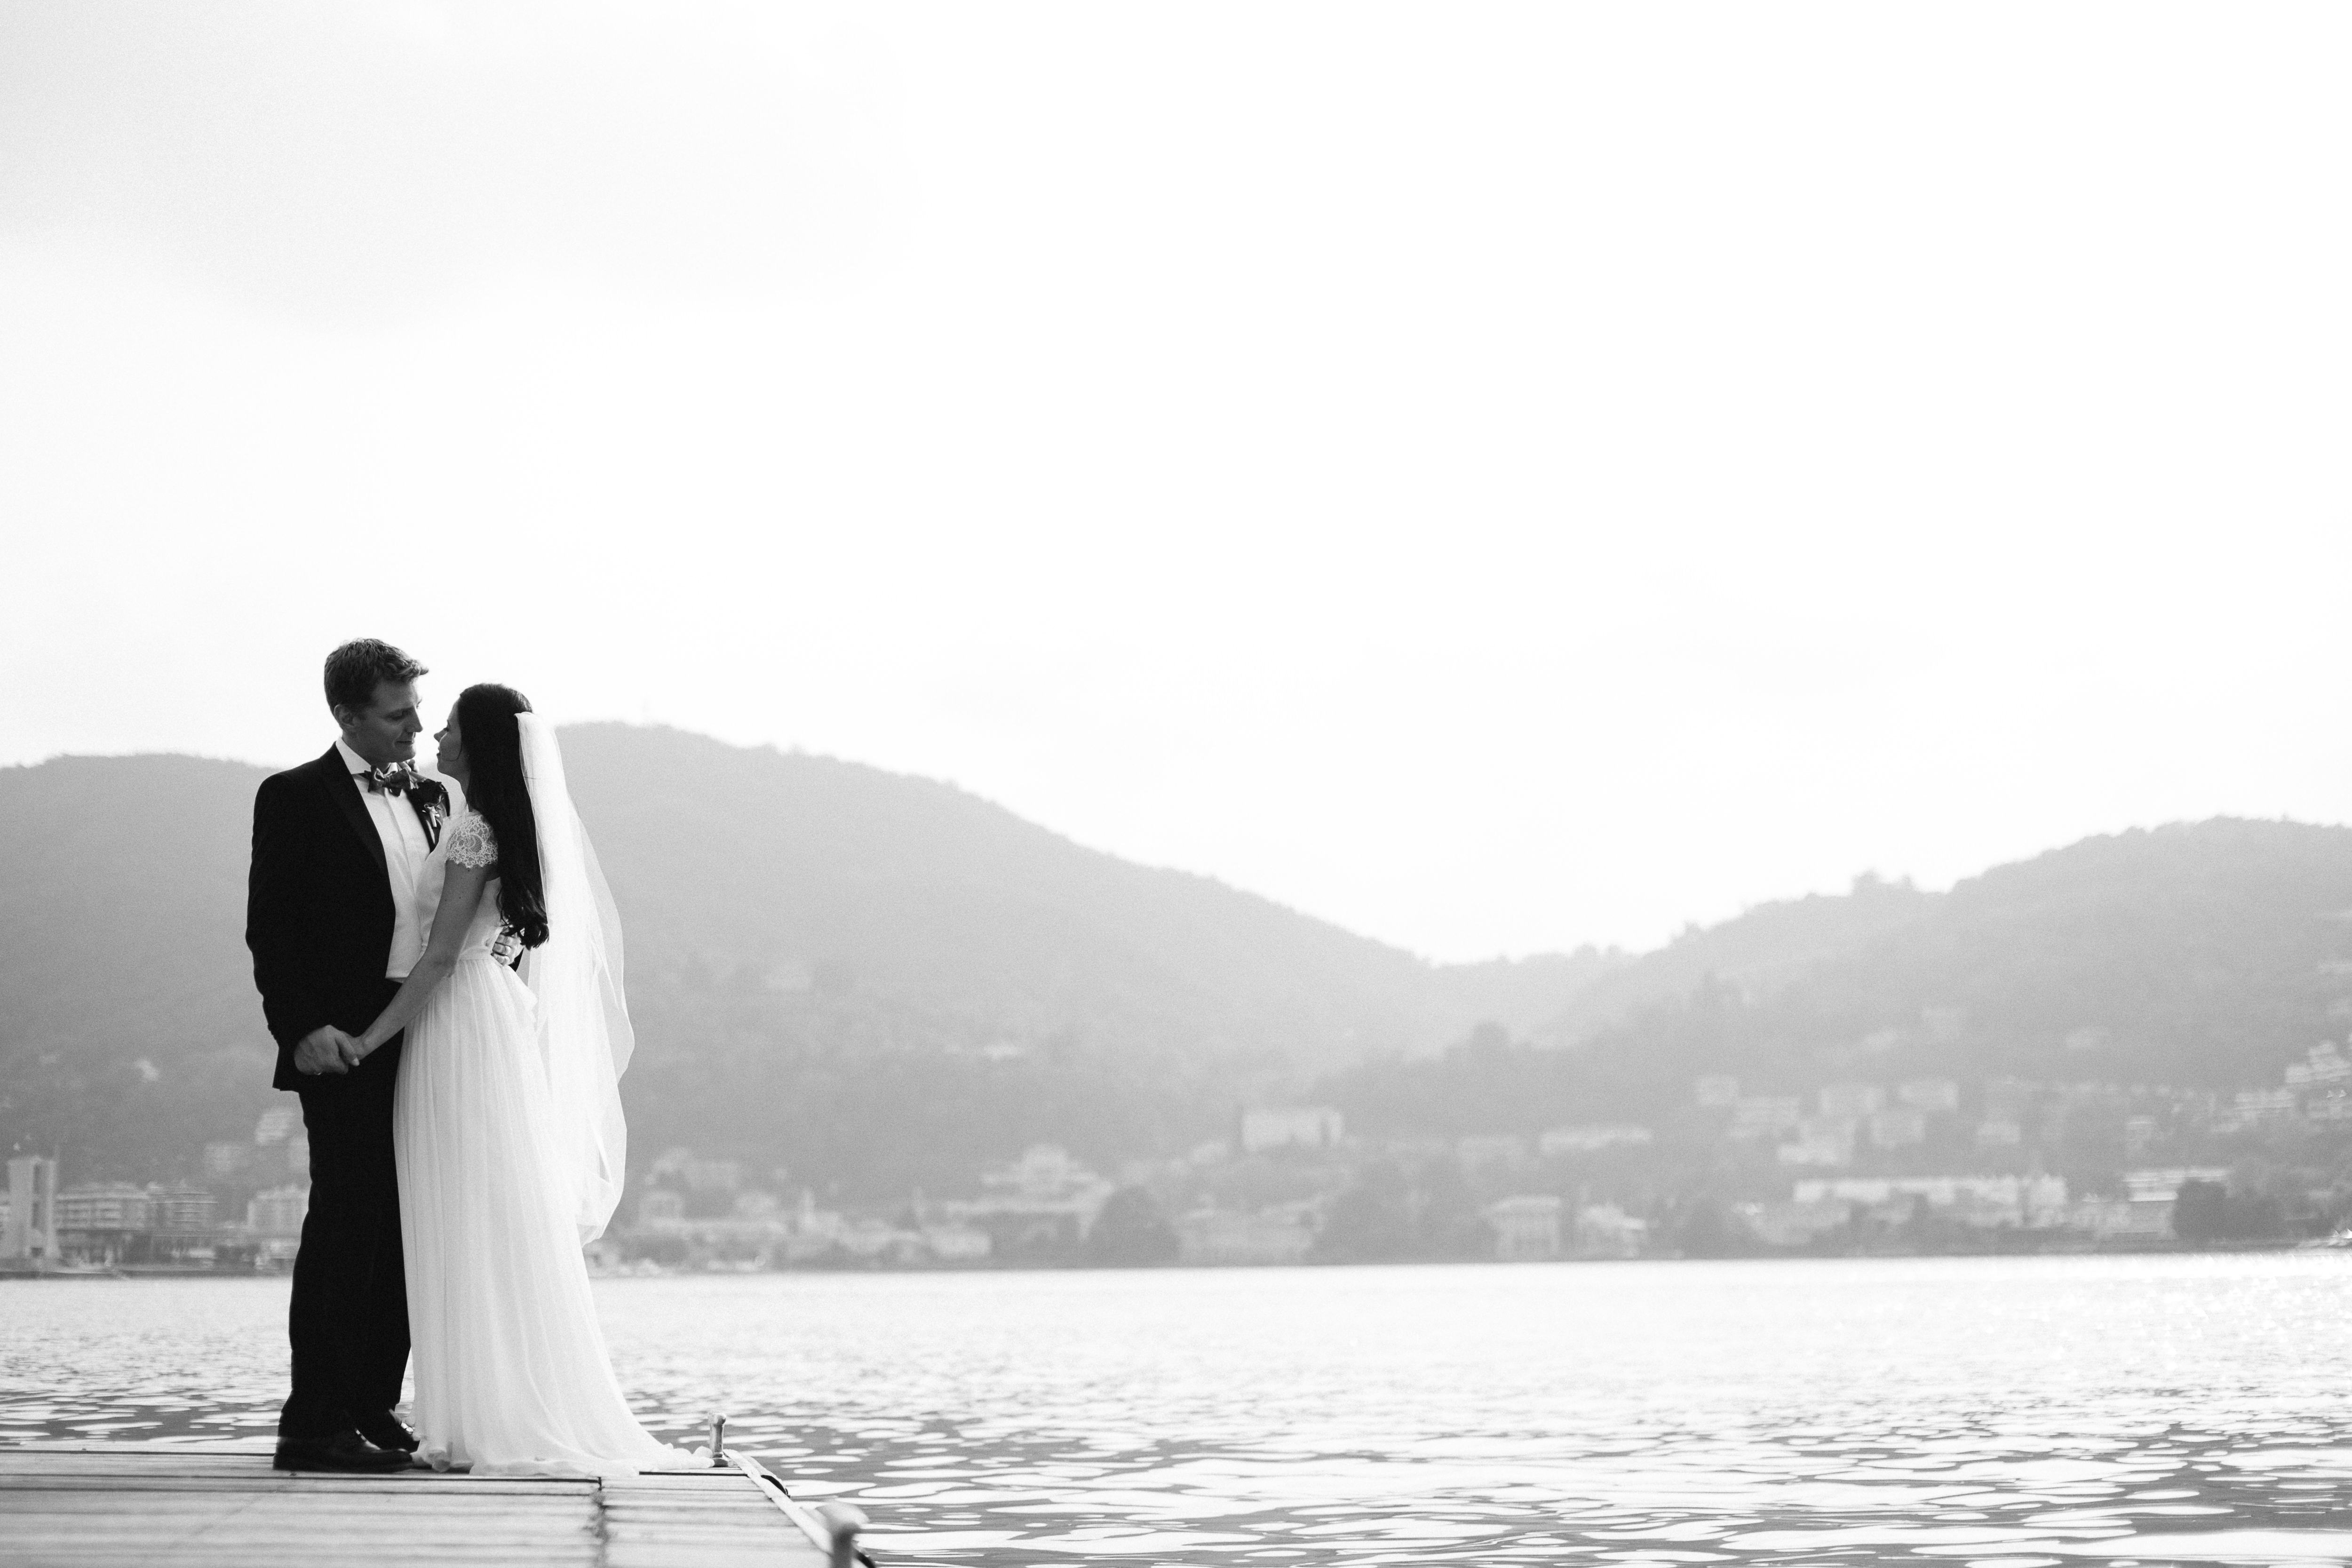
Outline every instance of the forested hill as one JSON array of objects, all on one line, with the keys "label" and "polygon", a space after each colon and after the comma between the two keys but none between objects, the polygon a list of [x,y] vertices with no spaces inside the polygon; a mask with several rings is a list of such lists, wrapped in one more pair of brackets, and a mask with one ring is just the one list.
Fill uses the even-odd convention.
[{"label": "forested hill", "polygon": [[[1798,1092],[1832,1080],[1916,1075],[2241,1087],[2276,1082],[2281,1066],[2352,1022],[2352,829],[2224,820],[2089,839],[1933,894],[1865,879],[1848,894],[1769,904],[1633,960],[1595,953],[1440,967],[1201,877],[1139,867],[1083,847],[951,786],[824,758],[734,747],[675,731],[593,724],[564,732],[572,777],[630,926],[630,990],[642,1043],[625,1088],[639,1153],[685,1142],[856,1194],[955,1190],[1031,1140],[1055,1140],[1107,1166],[1225,1135],[1238,1103],[1329,1093],[1366,1134],[1533,1130],[1570,1120],[1668,1118],[1705,1072],[1737,1075],[1747,1092]],[[0,1145],[68,1150],[78,1175],[163,1176],[189,1167],[204,1141],[244,1136],[267,1103],[269,1055],[240,936],[254,766],[184,757],[68,758],[0,772]]]},{"label": "forested hill", "polygon": [[2218,818],[2094,838],[1976,877],[1938,896],[1865,879],[1849,895],[1777,904],[1683,939],[1607,975],[1548,1026],[1517,1040],[1499,1028],[1439,1059],[1349,1069],[1324,1084],[1368,1132],[1528,1131],[1560,1122],[1615,1118],[1667,1123],[1690,1109],[1694,1080],[1706,1074],[1736,1077],[1744,1094],[1806,1094],[1832,1081],[1950,1077],[1970,1092],[1990,1079],[2224,1090],[2277,1086],[2284,1067],[2352,1029],[2352,828]]},{"label": "forested hill", "polygon": [[2352,1016],[2342,963],[2352,957],[2352,829],[2276,821],[2220,819],[2095,837],[1961,882],[1917,923],[1889,932],[1822,968],[1812,1007],[1844,1016],[1868,1034],[1902,1026],[1923,1063],[1967,1063],[1974,1070],[2221,1088],[2276,1082],[2280,1068],[2323,1037],[2343,1038]]},{"label": "forested hill", "polygon": [[[1088,850],[954,787],[822,757],[735,747],[667,729],[591,724],[564,731],[569,773],[626,918],[642,1052],[625,1087],[644,1149],[659,1140],[837,1150],[852,1165],[946,1181],[1038,1135],[1093,1145],[1219,1128],[1234,1100],[1377,1050],[1431,1050],[1488,1016],[1532,1027],[1612,962],[1595,954],[1444,969],[1201,877],[1140,867]],[[241,936],[251,800],[264,769],[181,756],[71,758],[0,771],[0,1146],[68,1147],[84,1173],[113,1167],[136,1174],[214,1138],[243,1136],[268,1099],[268,1053]]]},{"label": "forested hill", "polygon": [[[1725,1022],[1725,1059],[1758,1072],[1894,1054],[1926,1069],[1972,1077],[2005,1073],[2220,1088],[2275,1081],[2280,1068],[2323,1037],[2341,1038],[2352,1022],[2351,988],[2338,966],[2352,959],[2352,829],[2275,821],[2221,819],[2095,837],[1965,880],[1941,898],[1907,894],[1866,882],[1841,903],[1881,910],[1875,920],[1853,920],[1850,938],[1811,963],[1759,973],[1725,968],[1700,1005]],[[1671,947],[1609,980],[1620,986],[1675,954]]]},{"label": "forested hill", "polygon": [[665,973],[689,961],[757,986],[877,990],[967,1021],[989,1041],[1067,1039],[1128,1051],[1261,1055],[1305,1067],[1376,1051],[1425,1051],[1498,1011],[1531,1026],[1554,1014],[1608,963],[1593,954],[1445,969],[1203,877],[1140,866],[1084,847],[955,786],[823,757],[738,747],[680,732],[602,723],[567,729],[563,737],[577,794],[629,921],[633,954]]}]

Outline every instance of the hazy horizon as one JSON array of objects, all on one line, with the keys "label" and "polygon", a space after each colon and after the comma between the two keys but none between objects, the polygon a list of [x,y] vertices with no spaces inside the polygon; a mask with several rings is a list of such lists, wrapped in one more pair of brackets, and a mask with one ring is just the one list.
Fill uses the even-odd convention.
[{"label": "hazy horizon", "polygon": [[0,762],[140,749],[299,758],[325,744],[318,662],[342,637],[384,636],[427,661],[431,702],[479,678],[509,679],[555,718],[650,721],[949,780],[1092,847],[1202,873],[1441,960],[1662,942],[1682,926],[1877,873],[1932,887],[2098,832],[2217,816],[2347,817],[2339,584],[2352,575],[2347,421],[2352,217],[2325,197],[2352,172],[2351,16],[2315,5],[2225,14],[2189,6],[1423,8],[708,5],[649,12],[370,3],[217,10],[0,5],[0,479],[14,593],[0,628]]}]

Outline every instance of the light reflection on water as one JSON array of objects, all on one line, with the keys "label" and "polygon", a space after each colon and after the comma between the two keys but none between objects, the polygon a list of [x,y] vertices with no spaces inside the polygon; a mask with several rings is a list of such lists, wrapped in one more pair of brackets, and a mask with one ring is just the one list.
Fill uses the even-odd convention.
[{"label": "light reflection on water", "polygon": [[[1938,1561],[2003,1568],[2083,1563],[2352,1562],[2352,1257],[2300,1255],[853,1276],[734,1276],[599,1281],[598,1297],[625,1384],[664,1434],[691,1439],[715,1405],[730,1411],[734,1438],[811,1495],[851,1496],[875,1521],[870,1543],[886,1564],[1607,1563]],[[282,1280],[0,1283],[0,1438],[266,1436],[282,1391]]]}]

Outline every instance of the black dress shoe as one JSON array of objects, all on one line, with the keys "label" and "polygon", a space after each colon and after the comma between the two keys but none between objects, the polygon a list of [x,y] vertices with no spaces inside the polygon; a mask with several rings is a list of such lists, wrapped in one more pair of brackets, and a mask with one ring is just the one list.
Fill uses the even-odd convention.
[{"label": "black dress shoe", "polygon": [[409,1427],[389,1413],[358,1417],[354,1424],[361,1436],[375,1447],[404,1454],[415,1454],[420,1446],[418,1436]]},{"label": "black dress shoe", "polygon": [[383,1473],[408,1469],[412,1464],[406,1453],[388,1450],[367,1442],[356,1430],[346,1428],[325,1437],[307,1439],[281,1438],[274,1453],[273,1467],[278,1470],[358,1473]]}]

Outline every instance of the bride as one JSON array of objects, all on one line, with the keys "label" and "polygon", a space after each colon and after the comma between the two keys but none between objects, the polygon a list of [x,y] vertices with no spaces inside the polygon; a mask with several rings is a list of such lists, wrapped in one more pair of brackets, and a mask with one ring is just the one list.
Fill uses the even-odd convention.
[{"label": "bride", "polygon": [[[461,786],[467,805],[444,829],[418,886],[419,920],[431,931],[423,958],[357,1044],[363,1054],[406,1030],[394,1121],[421,1458],[437,1468],[618,1474],[685,1463],[688,1457],[654,1438],[631,1415],[609,1364],[580,1249],[601,1233],[619,1199],[625,1138],[617,1083],[634,1043],[621,987],[619,927],[567,790],[553,731],[513,689],[478,684],[461,692],[438,739],[438,770]],[[526,949],[520,978],[491,952],[502,926]]]}]

